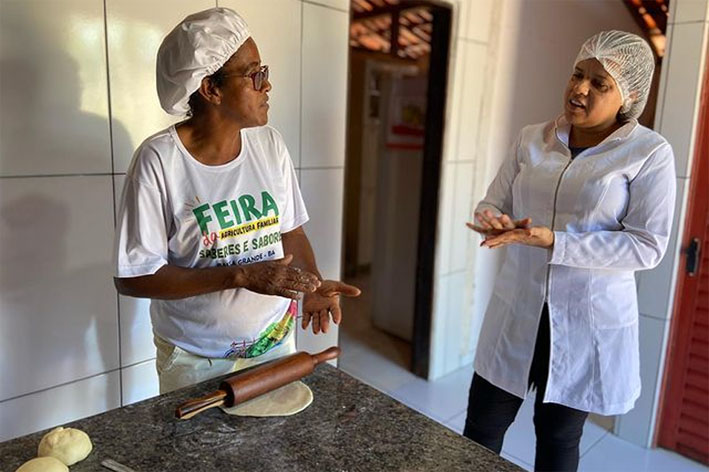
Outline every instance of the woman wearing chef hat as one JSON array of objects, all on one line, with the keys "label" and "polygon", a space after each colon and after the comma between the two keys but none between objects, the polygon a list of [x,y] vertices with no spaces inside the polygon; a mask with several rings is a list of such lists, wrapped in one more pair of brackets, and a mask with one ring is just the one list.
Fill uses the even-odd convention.
[{"label": "woman wearing chef hat", "polygon": [[157,89],[161,105],[167,113],[189,118],[146,139],[137,150],[127,173],[117,225],[115,284],[121,294],[151,299],[151,317],[155,338],[161,393],[293,352],[297,300],[303,292],[303,328],[312,322],[313,333],[327,332],[330,321],[340,322],[339,295],[358,296],[358,288],[320,277],[310,245],[302,227],[308,218],[288,151],[280,134],[268,124],[269,67],[261,62],[258,49],[245,21],[232,9],[213,8],[188,16],[164,38],[157,56]]},{"label": "woman wearing chef hat", "polygon": [[475,361],[475,373],[470,390],[465,435],[499,453],[504,436],[530,387],[537,387],[534,418],[536,440],[536,470],[575,470],[578,465],[580,439],[588,412],[614,416],[631,410],[640,393],[637,301],[634,272],[655,267],[662,259],[669,239],[675,198],[675,178],[672,148],[661,135],[637,123],[649,95],[655,59],[647,43],[636,35],[609,30],[589,38],[581,48],[564,94],[564,113],[554,121],[525,127],[475,212],[475,223],[467,225],[484,236],[483,247],[508,249],[483,324]]}]

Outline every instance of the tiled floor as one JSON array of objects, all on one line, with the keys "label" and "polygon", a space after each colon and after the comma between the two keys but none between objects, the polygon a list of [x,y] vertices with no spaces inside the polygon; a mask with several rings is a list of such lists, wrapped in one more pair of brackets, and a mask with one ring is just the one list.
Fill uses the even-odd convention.
[{"label": "tiled floor", "polygon": [[[345,316],[340,331],[340,344],[342,351],[338,365],[342,370],[400,401],[410,407],[438,421],[458,433],[462,432],[466,413],[468,387],[472,377],[472,366],[465,367],[433,382],[427,382],[408,371],[410,356],[409,344],[372,327],[366,314],[366,290],[360,299],[345,302],[344,311]],[[594,423],[587,422],[581,444],[581,458],[579,470],[590,472],[636,471],[709,472],[708,468],[669,451],[660,449],[646,450],[618,438]],[[506,434],[502,456],[528,470],[533,470],[534,454],[534,433],[532,421],[533,398],[528,398],[524,403],[515,421]]]}]

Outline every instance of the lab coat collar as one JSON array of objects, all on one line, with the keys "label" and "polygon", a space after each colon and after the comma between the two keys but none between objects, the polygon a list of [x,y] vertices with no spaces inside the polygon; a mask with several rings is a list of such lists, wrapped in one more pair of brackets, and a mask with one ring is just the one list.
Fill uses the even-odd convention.
[{"label": "lab coat collar", "polygon": [[[636,119],[632,118],[597,145],[600,146],[615,141],[619,141],[628,138],[639,125],[638,121]],[[569,147],[569,139],[571,126],[565,118],[564,114],[562,114],[554,121],[554,134],[557,140],[567,148]]]}]

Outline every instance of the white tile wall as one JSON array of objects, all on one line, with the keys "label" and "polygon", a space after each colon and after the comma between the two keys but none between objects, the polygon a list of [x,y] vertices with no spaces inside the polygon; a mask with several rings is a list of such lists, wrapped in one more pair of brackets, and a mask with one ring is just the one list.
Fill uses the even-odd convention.
[{"label": "white tile wall", "polygon": [[[256,2],[252,0],[219,0],[219,6],[235,9],[247,21],[253,37],[258,47],[263,64],[269,65],[270,71],[269,80],[273,87],[269,95],[269,124],[279,130],[285,141],[294,163],[298,167],[300,160],[300,81],[301,59],[300,51],[301,45],[301,2],[294,0],[260,0]],[[264,11],[273,12],[264,16]]]},{"label": "white tile wall", "polygon": [[475,234],[465,226],[465,221],[471,221],[472,209],[473,163],[459,163],[456,168],[455,183],[455,194],[453,208],[453,213],[450,223],[452,235],[451,241],[450,268],[451,272],[463,270],[469,265],[470,246],[473,240],[478,238]]},{"label": "white tile wall", "polygon": [[[121,191],[125,173],[135,147],[150,135],[181,118],[167,116],[159,106],[155,89],[155,54],[164,35],[187,14],[217,5],[216,0],[162,0],[155,2],[106,0],[105,32],[103,2],[94,0],[68,0],[61,2],[3,2],[0,41],[3,45],[0,90],[0,176],[102,173],[106,175],[0,179],[0,281],[0,441],[120,406],[121,394],[125,405],[158,393],[147,300],[117,297],[113,285],[112,249],[114,212]],[[324,275],[339,278],[347,64],[348,0],[319,0],[305,4],[297,0],[267,0],[263,2],[220,0],[222,6],[235,7],[249,22],[265,63],[272,67],[271,123],[282,133],[298,168],[300,147],[308,150],[307,171],[303,171],[304,194],[313,218],[310,234]],[[337,343],[337,328],[312,339],[300,332],[299,346],[313,352]],[[301,84],[301,56],[308,56],[307,84]],[[309,99],[307,107],[301,111],[301,96]],[[109,81],[112,118],[109,122]],[[301,131],[301,120],[311,127]],[[301,146],[301,134],[310,140]]]},{"label": "white tile wall", "polygon": [[153,343],[153,337],[152,326],[150,316],[150,300],[119,295],[119,299],[121,344],[121,366],[130,365],[156,357],[156,349]]},{"label": "white tile wall", "polygon": [[449,76],[452,80],[447,99],[447,107],[446,120],[444,132],[444,161],[454,161],[458,159],[458,136],[461,125],[461,115],[463,106],[462,101],[462,97],[465,86],[465,65],[467,46],[466,41],[456,40],[452,50],[453,57],[449,69]]},{"label": "white tile wall", "polygon": [[[155,357],[155,346],[153,342],[153,329],[150,319],[150,300],[143,298],[135,298],[118,295],[119,322],[121,333],[121,366],[131,365]],[[124,184],[126,179],[125,175],[113,175],[115,195],[116,214],[118,213]]]},{"label": "white tile wall", "polygon": [[462,366],[460,365],[461,356],[461,346],[463,342],[463,324],[465,319],[469,318],[470,314],[465,305],[466,277],[465,272],[459,272],[448,276],[448,294],[447,315],[445,327],[446,334],[445,339],[445,361],[444,366],[445,372],[451,372]]},{"label": "white tile wall", "polygon": [[676,0],[671,2],[670,3],[670,14],[669,21],[673,23],[681,23],[702,21],[706,21],[709,16],[709,2],[706,0]]},{"label": "white tile wall", "polygon": [[0,442],[79,419],[103,412],[120,406],[120,385],[118,371],[113,371],[76,382],[13,399],[8,401],[0,402]]},{"label": "white tile wall", "polygon": [[3,2],[0,18],[0,42],[3,46],[0,86],[0,112],[3,118],[0,122],[0,175],[44,175],[111,172],[109,145],[108,107],[104,36],[103,8],[101,2],[80,0],[67,0],[62,2],[29,1],[15,2]]},{"label": "white tile wall", "polygon": [[[340,259],[342,226],[342,208],[344,169],[302,169],[300,183],[303,196],[310,218],[304,228],[314,250],[319,270],[324,278],[339,280],[341,276],[341,263]],[[313,335],[311,330],[304,331],[299,328],[297,335],[298,349],[310,352],[315,352],[337,344],[338,326],[331,323],[329,333]]]},{"label": "white tile wall", "polygon": [[[475,259],[470,266],[466,268],[462,296],[463,300],[463,304],[459,334],[460,339],[459,346],[459,357],[457,365],[460,367],[473,363],[478,340],[483,320],[483,316],[477,312],[476,299],[479,292],[477,285],[479,279],[486,279],[486,277],[480,277],[475,269]],[[476,240],[477,236],[472,236]]]},{"label": "white tile wall", "polygon": [[[489,0],[463,0],[453,2],[454,25],[456,38],[452,45],[444,145],[444,160],[441,175],[436,257],[436,276],[431,339],[429,379],[436,379],[450,372],[465,362],[473,362],[472,346],[463,346],[463,343],[472,343],[477,337],[479,320],[474,319],[475,298],[472,292],[466,296],[466,289],[473,290],[473,277],[464,270],[474,264],[474,254],[470,246],[475,238],[464,224],[470,219],[473,205],[472,197],[476,190],[475,173],[476,166],[475,159],[486,157],[480,146],[481,117],[487,117],[484,110],[483,93],[492,94],[491,83],[486,82],[488,49],[490,38],[493,2]],[[451,340],[450,327],[464,326],[469,331],[468,335]]]},{"label": "white tile wall", "polygon": [[662,363],[664,359],[665,343],[665,337],[669,327],[669,321],[655,319],[641,314],[639,328],[640,350],[640,369],[642,388],[641,395],[632,411],[626,414],[618,417],[616,421],[616,433],[620,436],[643,447],[650,447],[652,442],[652,436],[656,406],[656,389],[662,373]]},{"label": "white tile wall", "polygon": [[461,30],[461,36],[465,38],[481,42],[488,42],[491,25],[491,16],[494,0],[462,0],[463,10],[462,18],[465,20],[464,26]]},{"label": "white tile wall", "polygon": [[187,15],[216,5],[215,0],[163,0],[147,2],[140,0],[106,0],[107,31],[113,138],[113,147],[115,172],[125,172],[135,149],[144,139],[183,118],[169,115],[160,107],[155,84],[155,62],[158,48],[165,35]]},{"label": "white tile wall", "polygon": [[689,177],[691,172],[691,162],[694,149],[695,125],[698,111],[699,85],[706,52],[705,40],[708,23],[688,23],[673,25],[670,41],[668,46],[669,52],[665,65],[667,77],[663,94],[663,105],[659,131],[671,144],[675,155],[677,175],[681,177]]},{"label": "white tile wall", "polygon": [[301,174],[301,190],[310,219],[304,228],[314,249],[318,266],[323,277],[331,279],[340,279],[340,268],[341,235],[342,229],[342,209],[344,169],[339,169],[302,169]]},{"label": "white tile wall", "polygon": [[159,386],[158,377],[155,364],[155,359],[151,359],[144,362],[121,369],[121,382],[123,406],[159,395]]},{"label": "white tile wall", "polygon": [[[469,19],[471,7],[471,3],[476,0],[457,0],[457,4],[459,5],[458,14],[458,25],[457,34],[458,38],[467,38]],[[457,13],[454,9],[454,15]]]},{"label": "white tile wall", "polygon": [[466,3],[470,0],[451,0],[447,2],[453,8],[452,15],[452,37],[457,38],[463,37],[467,26],[467,6],[463,4]]},{"label": "white tile wall", "polygon": [[445,360],[447,330],[446,330],[448,314],[450,275],[443,275],[435,277],[435,282],[433,296],[433,309],[431,325],[431,341],[428,380],[434,380],[440,378],[446,373],[445,368],[446,358]]},{"label": "white tile wall", "polygon": [[347,13],[304,2],[303,8],[302,81],[301,136],[301,167],[343,167],[344,163],[347,88],[348,26],[349,18]]},{"label": "white tile wall", "polygon": [[103,372],[118,367],[118,338],[116,298],[111,279],[111,261],[113,214],[110,176],[82,176],[2,179],[0,190],[0,284],[0,354],[1,364],[0,401],[9,398]]},{"label": "white tile wall", "polygon": [[453,220],[456,173],[458,164],[454,162],[444,162],[441,174],[442,178],[439,193],[439,225],[437,233],[436,256],[436,274],[439,275],[447,274],[450,270],[452,239],[453,232],[462,228],[454,228]]},{"label": "white tile wall", "polygon": [[461,109],[458,142],[457,159],[466,160],[477,158],[480,154],[478,147],[478,133],[480,121],[481,108],[485,75],[485,66],[487,47],[476,43],[468,43],[465,47],[465,73],[460,105]]},{"label": "white tile wall", "polygon": [[[120,342],[121,367],[138,363],[155,357],[155,347],[153,343],[152,325],[150,318],[150,300],[130,297],[119,295],[118,303],[119,308]],[[115,203],[117,213],[120,203],[120,199],[126,175],[114,175]]]}]

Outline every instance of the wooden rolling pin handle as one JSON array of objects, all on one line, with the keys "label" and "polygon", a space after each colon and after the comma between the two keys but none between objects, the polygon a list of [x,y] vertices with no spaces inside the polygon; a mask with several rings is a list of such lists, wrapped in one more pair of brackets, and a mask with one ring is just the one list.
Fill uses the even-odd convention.
[{"label": "wooden rolling pin handle", "polygon": [[177,418],[182,419],[188,419],[210,408],[217,407],[223,405],[228,393],[222,390],[218,390],[210,394],[187,402],[181,405],[177,408],[175,413]]},{"label": "wooden rolling pin handle", "polygon": [[339,347],[333,346],[323,351],[312,355],[313,359],[314,366],[336,358],[338,357],[341,351]]},{"label": "wooden rolling pin handle", "polygon": [[176,417],[180,419],[188,419],[210,408],[223,405],[230,407],[244,402],[294,381],[312,373],[317,365],[336,358],[340,353],[340,348],[333,346],[319,353],[311,354],[304,352],[298,352],[270,362],[262,364],[244,372],[235,375],[224,380],[217,391],[203,397],[191,400],[179,406],[176,410]]}]

